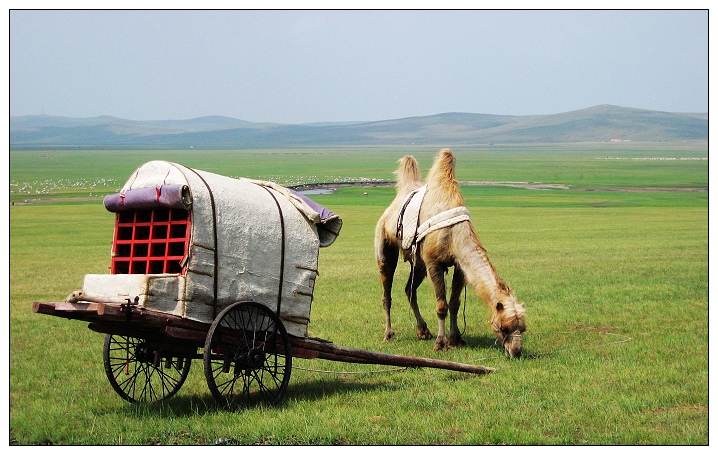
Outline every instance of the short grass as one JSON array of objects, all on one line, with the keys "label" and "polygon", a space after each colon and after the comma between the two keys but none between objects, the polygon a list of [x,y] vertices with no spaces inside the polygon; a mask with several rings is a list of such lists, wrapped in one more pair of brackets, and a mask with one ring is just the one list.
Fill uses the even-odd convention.
[{"label": "short grass", "polygon": [[[468,347],[434,354],[432,342],[415,339],[412,318],[401,291],[409,265],[400,265],[394,296],[394,324],[398,339],[383,344],[383,313],[372,243],[374,223],[392,197],[392,188],[349,188],[313,197],[343,217],[345,226],[334,245],[322,250],[309,333],[345,346],[497,367],[494,375],[474,376],[441,370],[398,370],[391,367],[296,359],[287,395],[279,407],[228,413],[214,404],[197,361],[179,395],[161,404],[138,406],[124,402],[112,391],[102,368],[102,336],[86,329],[86,323],[31,313],[32,301],[58,301],[81,285],[84,274],[107,272],[113,219],[98,202],[17,205],[10,208],[10,444],[194,444],[472,444],[699,445],[708,444],[708,226],[706,193],[537,191],[508,188],[464,187],[474,223],[496,269],[526,303],[529,327],[525,337],[525,358],[514,362],[503,357],[487,324],[488,311],[469,291],[460,321]],[[436,328],[430,286],[420,288],[421,308],[431,328]]]}]

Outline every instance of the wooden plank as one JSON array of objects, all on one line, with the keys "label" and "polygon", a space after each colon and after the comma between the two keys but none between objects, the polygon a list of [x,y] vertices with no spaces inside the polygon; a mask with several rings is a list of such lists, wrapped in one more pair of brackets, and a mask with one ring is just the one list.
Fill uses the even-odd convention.
[{"label": "wooden plank", "polygon": [[[93,322],[103,325],[126,325],[139,330],[148,330],[160,332],[166,327],[175,327],[191,331],[204,332],[205,336],[211,324],[191,320],[175,315],[149,310],[139,306],[133,306],[128,310],[123,304],[107,302],[92,303],[86,302],[71,303],[67,302],[53,302],[49,303],[33,302],[33,312],[89,322]],[[192,339],[196,339],[193,334]]]},{"label": "wooden plank", "polygon": [[63,303],[55,303],[55,311],[78,312],[84,312],[97,313],[98,303],[93,303],[87,302],[71,304],[71,303],[61,302]]},{"label": "wooden plank", "polygon": [[74,304],[63,302],[50,303],[34,302],[32,308],[34,313],[46,314],[70,319],[91,320],[97,317],[98,304],[94,303],[88,303]]},{"label": "wooden plank", "polygon": [[320,355],[316,350],[303,348],[296,346],[292,345],[291,349],[291,353],[292,357],[307,359],[315,359]]},{"label": "wooden plank", "polygon": [[317,358],[352,363],[377,364],[394,366],[413,367],[427,367],[478,374],[485,374],[493,372],[494,368],[477,365],[464,364],[442,360],[389,354],[334,345],[330,342],[291,337],[291,345],[303,349],[317,351]]},{"label": "wooden plank", "polygon": [[185,340],[192,340],[198,342],[203,345],[206,339],[207,333],[206,331],[200,331],[183,328],[179,327],[168,326],[164,328],[164,331],[168,336]]},{"label": "wooden plank", "polygon": [[54,314],[55,307],[54,304],[49,303],[37,302],[38,301],[34,302],[33,303],[32,309],[34,313],[46,314],[50,314],[50,315]]}]

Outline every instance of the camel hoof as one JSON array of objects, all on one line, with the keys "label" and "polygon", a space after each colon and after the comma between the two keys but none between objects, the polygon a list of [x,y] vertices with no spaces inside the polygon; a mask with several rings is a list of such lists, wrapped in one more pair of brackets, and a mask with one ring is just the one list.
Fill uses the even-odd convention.
[{"label": "camel hoof", "polygon": [[451,348],[449,341],[446,337],[437,337],[437,339],[434,347],[434,351],[436,352],[441,351],[450,350]]},{"label": "camel hoof", "polygon": [[424,329],[417,329],[417,335],[419,339],[424,340],[429,340],[433,338],[433,337],[432,333],[426,328],[422,328]]},{"label": "camel hoof", "polygon": [[458,339],[451,339],[449,345],[452,347],[458,347],[465,346],[466,344],[466,342],[460,337],[456,338]]},{"label": "camel hoof", "polygon": [[392,331],[389,331],[385,332],[384,340],[382,341],[388,342],[386,341],[391,341],[395,339],[395,333]]}]

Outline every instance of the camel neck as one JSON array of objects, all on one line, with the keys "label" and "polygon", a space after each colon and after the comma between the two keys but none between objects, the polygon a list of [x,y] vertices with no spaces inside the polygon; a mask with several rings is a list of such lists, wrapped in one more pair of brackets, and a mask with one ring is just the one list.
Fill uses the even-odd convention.
[{"label": "camel neck", "polygon": [[457,261],[465,275],[467,282],[486,303],[493,304],[501,288],[499,280],[485,250],[471,227],[469,223],[462,223],[463,229],[470,238],[470,241],[462,240],[460,235],[456,256]]}]

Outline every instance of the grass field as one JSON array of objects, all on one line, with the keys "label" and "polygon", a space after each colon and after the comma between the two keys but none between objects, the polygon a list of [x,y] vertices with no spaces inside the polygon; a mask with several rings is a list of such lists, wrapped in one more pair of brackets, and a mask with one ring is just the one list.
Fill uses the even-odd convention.
[{"label": "grass field", "polygon": [[[432,341],[419,341],[413,334],[413,319],[401,291],[409,266],[401,264],[394,296],[395,342],[384,344],[381,293],[372,247],[374,223],[394,195],[391,187],[355,187],[312,197],[342,216],[345,227],[334,245],[322,250],[309,334],[344,346],[491,366],[498,371],[483,377],[432,369],[400,370],[389,367],[296,359],[287,395],[278,408],[226,412],[213,402],[198,361],[178,395],[163,403],[137,406],[125,402],[111,389],[102,366],[102,336],[86,329],[86,323],[33,314],[32,301],[59,301],[81,285],[84,274],[107,272],[114,217],[97,201],[16,204],[10,208],[10,444],[192,444],[459,444],[706,445],[708,436],[708,192],[635,190],[639,188],[708,188],[706,144],[641,144],[636,143],[456,150],[460,181],[544,182],[598,190],[530,190],[517,188],[468,186],[462,187],[476,228],[498,272],[528,306],[524,358],[506,360],[486,322],[489,312],[469,291],[460,321],[468,347],[434,354]],[[11,201],[76,197],[116,191],[139,164],[150,159],[166,159],[227,175],[274,179],[286,184],[343,179],[391,179],[397,158],[413,152],[427,171],[435,150],[329,149],[320,151],[150,152],[146,151],[98,152],[11,152],[11,182],[21,189],[37,182],[58,182],[72,174],[96,183],[93,188],[63,184],[45,194],[11,193]],[[424,316],[435,333],[431,287],[423,285],[419,295]]]},{"label": "grass field", "polygon": [[[426,171],[431,165],[436,148],[385,149],[376,147],[358,148],[330,148],[283,150],[202,151],[194,150],[101,150],[93,152],[69,150],[13,151],[10,163],[10,197],[13,202],[61,197],[100,196],[119,190],[134,170],[148,160],[166,160],[224,175],[276,181],[288,186],[316,182],[392,180],[397,158],[412,153]],[[463,181],[516,182],[537,182],[575,187],[669,187],[708,188],[707,145],[703,143],[665,143],[642,146],[638,143],[598,144],[566,144],[535,146],[501,146],[454,150],[461,164],[457,169],[458,178]]]}]

